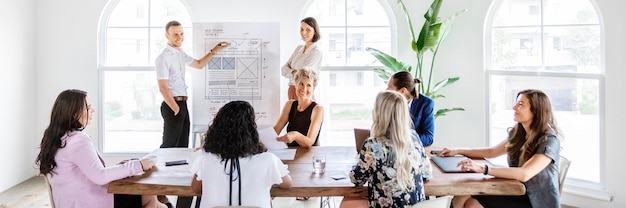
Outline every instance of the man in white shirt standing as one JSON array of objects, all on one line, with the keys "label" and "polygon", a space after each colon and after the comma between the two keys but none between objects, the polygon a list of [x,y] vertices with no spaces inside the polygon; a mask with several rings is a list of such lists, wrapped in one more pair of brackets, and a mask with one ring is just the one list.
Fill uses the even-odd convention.
[{"label": "man in white shirt standing", "polygon": [[[227,42],[220,42],[201,59],[195,59],[186,53],[181,49],[184,39],[184,33],[182,25],[176,21],[171,21],[166,24],[165,30],[166,30],[167,45],[161,54],[155,60],[156,73],[158,82],[159,90],[165,100],[161,105],[161,114],[164,120],[162,141],[161,148],[178,147],[188,147],[190,130],[190,123],[188,110],[186,102],[188,98],[187,91],[187,86],[185,82],[185,65],[198,69],[205,67],[216,52],[229,46]],[[191,202],[190,198],[182,201],[189,200],[189,205]],[[180,202],[183,197],[178,199]]]}]

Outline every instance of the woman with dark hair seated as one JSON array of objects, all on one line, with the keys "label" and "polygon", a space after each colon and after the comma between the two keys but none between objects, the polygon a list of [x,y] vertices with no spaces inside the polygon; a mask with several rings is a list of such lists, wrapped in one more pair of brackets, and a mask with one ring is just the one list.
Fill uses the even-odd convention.
[{"label": "woman with dark hair seated", "polygon": [[210,207],[227,205],[232,206],[254,206],[266,208],[271,208],[270,190],[273,185],[277,185],[282,188],[291,188],[291,178],[288,174],[287,166],[274,154],[263,152],[264,146],[260,141],[255,120],[255,113],[253,107],[246,101],[232,101],[223,106],[218,112],[207,131],[203,147],[204,152],[194,161],[191,170],[194,174],[192,181],[192,188],[197,194],[202,194],[201,207]]},{"label": "woman with dark hair seated", "polygon": [[[91,121],[94,111],[86,92],[81,90],[72,89],[61,92],[57,97],[52,109],[49,126],[45,129],[41,144],[41,149],[36,161],[39,166],[40,173],[48,178],[52,191],[54,205],[61,208],[76,207],[110,208],[114,206],[114,195],[107,193],[107,187],[109,182],[142,173],[152,168],[153,164],[150,159],[134,160],[130,161],[125,160],[116,165],[107,167],[94,146],[90,136],[82,131]],[[152,195],[139,196],[141,202],[135,203],[139,206],[154,208],[167,206],[158,202],[156,196]],[[134,203],[135,196],[115,198],[115,204]],[[126,201],[117,201],[122,198]]]},{"label": "woman with dark hair seated", "polygon": [[549,97],[540,90],[529,89],[521,91],[517,94],[517,101],[513,106],[515,125],[508,130],[508,138],[494,146],[486,148],[462,149],[454,149],[444,148],[438,156],[445,156],[464,155],[471,158],[492,158],[506,154],[508,159],[509,167],[494,167],[477,163],[470,159],[462,161],[457,164],[464,170],[481,173],[499,178],[515,179],[525,184],[526,194],[519,196],[492,196],[486,195],[464,196],[454,196],[453,203],[454,208],[493,208],[497,207],[528,208],[536,207],[547,208],[556,208],[560,207],[558,172],[558,166],[560,158],[560,132],[556,124]]},{"label": "woman with dark hair seated", "polygon": [[435,113],[434,108],[434,101],[429,97],[418,92],[418,88],[421,80],[413,77],[412,73],[405,71],[401,71],[392,75],[388,81],[388,85],[387,90],[391,90],[399,92],[407,99],[409,111],[415,132],[417,133],[422,144],[425,147],[431,146],[434,141],[434,131],[435,126],[434,117]]}]

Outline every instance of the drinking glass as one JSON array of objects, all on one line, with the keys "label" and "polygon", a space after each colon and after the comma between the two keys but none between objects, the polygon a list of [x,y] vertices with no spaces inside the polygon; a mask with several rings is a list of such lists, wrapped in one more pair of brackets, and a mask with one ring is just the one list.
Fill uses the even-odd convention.
[{"label": "drinking glass", "polygon": [[321,174],[325,172],[326,161],[326,157],[323,155],[314,155],[312,159],[313,168],[313,172],[316,174]]}]

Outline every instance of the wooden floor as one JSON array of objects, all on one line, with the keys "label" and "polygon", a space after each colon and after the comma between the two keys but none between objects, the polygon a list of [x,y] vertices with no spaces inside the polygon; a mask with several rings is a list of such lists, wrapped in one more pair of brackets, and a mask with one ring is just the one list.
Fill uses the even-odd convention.
[{"label": "wooden floor", "polygon": [[34,177],[17,185],[1,193],[0,194],[0,208],[31,208],[29,207],[37,208],[50,207],[50,201],[46,186],[43,177]]},{"label": "wooden floor", "polygon": [[[42,208],[51,207],[48,193],[43,178],[38,176],[25,181],[1,193],[0,194],[0,208]],[[306,201],[298,201],[294,198],[286,197],[277,197],[272,201],[273,207],[277,208],[286,207],[315,208],[320,208],[320,197],[313,197]],[[330,208],[338,208],[342,197],[330,197]],[[572,208],[574,207],[563,205],[562,208]],[[176,197],[169,197],[170,200],[174,201]]]}]

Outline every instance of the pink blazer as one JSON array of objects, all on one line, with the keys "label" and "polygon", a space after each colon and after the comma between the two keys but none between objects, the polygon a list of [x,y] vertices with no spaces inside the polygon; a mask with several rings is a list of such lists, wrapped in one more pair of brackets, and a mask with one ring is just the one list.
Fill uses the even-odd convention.
[{"label": "pink blazer", "polygon": [[55,207],[60,208],[82,208],[86,207],[99,208],[113,208],[113,195],[107,192],[107,185],[111,181],[142,173],[143,171],[139,161],[131,161],[124,164],[107,167],[87,134],[81,131],[75,131],[68,134],[61,139],[65,146],[59,149],[55,156],[57,167],[53,169],[53,173],[47,174],[52,190]]}]

